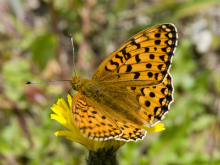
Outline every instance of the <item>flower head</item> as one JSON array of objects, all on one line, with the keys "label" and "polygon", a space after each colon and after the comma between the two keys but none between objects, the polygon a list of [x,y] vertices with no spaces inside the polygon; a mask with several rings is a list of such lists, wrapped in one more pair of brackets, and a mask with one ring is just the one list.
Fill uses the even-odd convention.
[{"label": "flower head", "polygon": [[[67,95],[69,107],[67,104],[64,100],[65,99],[58,99],[57,103],[51,107],[52,111],[56,114],[51,114],[51,119],[53,119],[57,121],[70,130],[56,131],[55,134],[57,136],[66,136],[67,139],[77,142],[81,144],[90,150],[96,152],[101,149],[109,150],[113,147],[116,150],[122,145],[126,143],[125,141],[118,140],[112,139],[104,141],[98,141],[91,139],[87,137],[82,133],[80,131],[76,125],[72,116],[72,110],[71,112],[72,106],[72,99],[70,95]],[[145,129],[148,133],[152,133],[161,131],[165,129],[163,123],[159,123],[155,125],[156,126],[150,128],[145,126],[141,126],[141,128]]]}]

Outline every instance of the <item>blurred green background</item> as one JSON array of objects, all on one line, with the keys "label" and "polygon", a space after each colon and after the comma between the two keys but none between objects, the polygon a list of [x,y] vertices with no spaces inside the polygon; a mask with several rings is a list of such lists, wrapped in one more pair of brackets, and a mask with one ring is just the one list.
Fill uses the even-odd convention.
[{"label": "blurred green background", "polygon": [[68,35],[72,34],[74,39],[76,68],[77,75],[90,78],[100,63],[127,39],[138,32],[151,26],[163,23],[174,23],[178,29],[179,39],[177,50],[173,59],[173,64],[171,71],[174,81],[175,91],[174,95],[175,101],[171,106],[170,112],[166,116],[164,122],[166,130],[160,133],[149,134],[143,141],[126,143],[118,152],[118,159],[121,165],[141,165],[220,164],[220,55],[220,0],[159,0],[155,1],[123,0],[61,0],[0,0],[0,7],[0,143],[0,164],[5,165],[36,165],[40,164],[61,165],[85,164],[84,157],[89,154],[84,147],[63,137],[55,137],[54,132],[65,129],[62,125],[50,119],[51,107],[61,96],[66,100],[66,96],[71,87],[69,82],[65,82],[31,85],[26,85],[25,81],[45,81],[61,79],[69,79],[73,74],[73,66],[72,47]]}]

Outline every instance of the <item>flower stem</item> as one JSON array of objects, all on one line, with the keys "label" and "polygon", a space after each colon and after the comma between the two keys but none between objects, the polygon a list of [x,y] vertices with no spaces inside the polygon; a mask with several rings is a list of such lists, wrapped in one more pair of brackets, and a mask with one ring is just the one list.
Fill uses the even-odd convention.
[{"label": "flower stem", "polygon": [[118,165],[118,162],[116,158],[116,151],[118,150],[114,150],[113,147],[110,150],[106,151],[104,150],[106,149],[100,150],[99,150],[96,152],[89,150],[89,155],[87,159],[86,157],[86,161],[87,165]]}]

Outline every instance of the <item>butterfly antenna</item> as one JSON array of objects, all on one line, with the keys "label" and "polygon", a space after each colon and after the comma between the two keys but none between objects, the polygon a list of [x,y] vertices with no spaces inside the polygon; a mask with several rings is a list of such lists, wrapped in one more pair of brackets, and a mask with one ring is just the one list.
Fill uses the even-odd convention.
[{"label": "butterfly antenna", "polygon": [[69,80],[52,80],[54,81],[41,82],[33,82],[27,81],[26,84],[33,84],[46,83],[56,82],[61,81],[71,81]]},{"label": "butterfly antenna", "polygon": [[74,49],[73,38],[71,34],[69,36],[71,40],[73,51],[73,64],[75,76],[76,76],[75,65],[75,58]]}]

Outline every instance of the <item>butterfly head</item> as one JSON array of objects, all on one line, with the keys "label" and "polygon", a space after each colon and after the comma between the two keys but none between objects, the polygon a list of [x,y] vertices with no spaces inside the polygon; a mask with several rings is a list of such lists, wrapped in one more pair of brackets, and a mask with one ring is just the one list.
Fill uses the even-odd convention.
[{"label": "butterfly head", "polygon": [[74,76],[70,78],[70,82],[71,84],[73,89],[77,91],[78,91],[82,84],[82,77],[78,76]]}]

